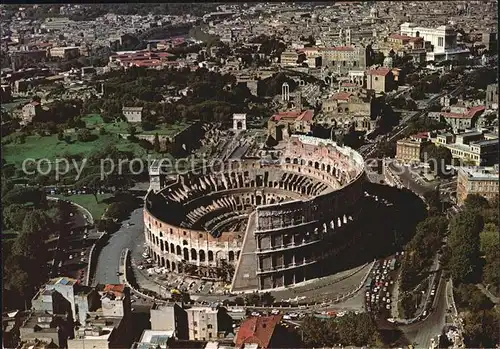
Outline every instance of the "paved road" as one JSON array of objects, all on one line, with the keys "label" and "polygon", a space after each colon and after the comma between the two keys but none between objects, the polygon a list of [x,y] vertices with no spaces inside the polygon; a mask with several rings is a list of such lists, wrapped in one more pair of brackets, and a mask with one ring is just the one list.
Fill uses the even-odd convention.
[{"label": "paved road", "polygon": [[399,327],[411,343],[415,343],[417,348],[429,347],[432,338],[442,333],[442,330],[446,323],[447,300],[446,293],[446,283],[442,278],[437,290],[436,298],[434,304],[436,305],[434,310],[425,320],[409,325]]},{"label": "paved road", "polygon": [[[110,237],[108,242],[102,249],[98,258],[93,284],[102,283],[116,284],[119,283],[119,277],[117,273],[119,269],[120,256],[123,250],[127,248],[131,250],[137,250],[137,246],[141,251],[144,240],[143,227],[143,211],[142,207],[132,212],[130,218],[124,221],[121,228]],[[127,227],[127,223],[131,223],[131,227]]]},{"label": "paved road", "polygon": [[397,165],[393,162],[389,162],[388,166],[393,173],[399,177],[403,185],[412,191],[419,195],[422,195],[428,191],[434,186],[433,184],[425,185],[421,184],[416,181],[412,175],[411,171],[405,166]]}]

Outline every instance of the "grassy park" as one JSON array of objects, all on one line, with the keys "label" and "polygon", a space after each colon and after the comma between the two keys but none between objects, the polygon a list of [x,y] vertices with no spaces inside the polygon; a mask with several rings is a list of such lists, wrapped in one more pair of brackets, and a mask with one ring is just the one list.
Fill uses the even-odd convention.
[{"label": "grassy park", "polygon": [[[69,135],[69,141],[65,140],[59,140],[57,135],[42,136],[38,135],[33,135],[25,137],[25,142],[21,144],[15,141],[9,142],[9,138],[14,139],[19,136],[16,132],[4,138],[2,146],[3,150],[3,156],[8,163],[13,163],[20,166],[26,158],[55,160],[66,155],[79,155],[84,157],[97,150],[105,149],[109,145],[113,145],[119,150],[132,152],[136,158],[146,158],[148,152],[138,144],[127,139],[120,137],[119,134],[128,133],[129,123],[123,122],[105,123],[100,115],[93,114],[82,118],[88,128],[95,137],[95,139],[87,142],[81,142],[76,140],[76,133]],[[175,124],[173,125],[164,125],[152,131],[143,131],[139,124],[136,127],[136,134],[145,134],[174,135],[185,128],[186,124]],[[104,128],[107,132],[103,134],[98,133],[100,128]]]},{"label": "grassy park", "polygon": [[92,215],[94,219],[100,219],[102,215],[105,211],[109,204],[106,199],[108,199],[114,195],[110,194],[97,194],[98,202],[96,202],[94,195],[90,194],[74,195],[67,196],[59,194],[53,196],[65,200],[67,200],[75,203],[87,209]]}]

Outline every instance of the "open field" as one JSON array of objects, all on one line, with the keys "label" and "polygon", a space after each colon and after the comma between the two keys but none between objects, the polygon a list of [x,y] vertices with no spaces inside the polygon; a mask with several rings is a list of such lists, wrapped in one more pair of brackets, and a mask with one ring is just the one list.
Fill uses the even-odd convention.
[{"label": "open field", "polygon": [[98,135],[97,132],[93,132],[97,137],[94,141],[82,142],[76,141],[76,135],[71,135],[71,142],[59,141],[57,135],[43,136],[28,136],[23,144],[12,143],[3,145],[3,155],[7,162],[19,165],[27,158],[40,159],[48,159],[52,161],[65,155],[80,155],[84,157],[97,150],[101,150],[110,145],[116,146],[118,150],[134,152],[135,156],[142,158],[146,156],[146,151],[137,144],[125,139],[120,138],[116,135]]},{"label": "open field", "polygon": [[109,204],[104,201],[114,195],[111,194],[97,194],[98,202],[96,202],[94,195],[90,194],[74,195],[67,196],[61,194],[57,195],[52,195],[61,199],[70,201],[80,205],[88,210],[92,215],[94,219],[100,219],[102,215],[105,211]]}]

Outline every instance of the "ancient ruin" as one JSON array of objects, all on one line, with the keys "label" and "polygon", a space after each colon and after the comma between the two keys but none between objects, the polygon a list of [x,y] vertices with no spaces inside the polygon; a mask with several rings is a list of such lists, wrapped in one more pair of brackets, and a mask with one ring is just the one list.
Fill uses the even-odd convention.
[{"label": "ancient ruin", "polygon": [[353,229],[362,211],[358,200],[363,197],[364,165],[363,158],[352,149],[339,146],[332,141],[306,136],[291,136],[285,150],[278,153],[278,161],[261,158],[243,159],[239,161],[216,163],[212,166],[177,175],[175,179],[170,178],[155,164],[150,168],[151,188],[146,198],[144,214],[146,240],[151,254],[157,264],[174,272],[189,273],[195,268],[198,276],[223,279],[232,274],[232,291],[267,290],[296,284],[318,277],[319,264],[351,245],[358,235]]}]

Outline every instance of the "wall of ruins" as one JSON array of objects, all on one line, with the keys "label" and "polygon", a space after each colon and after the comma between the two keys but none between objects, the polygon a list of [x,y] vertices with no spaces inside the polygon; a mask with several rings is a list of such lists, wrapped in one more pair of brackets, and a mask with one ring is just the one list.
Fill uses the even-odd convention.
[{"label": "wall of ruins", "polygon": [[154,260],[159,266],[166,267],[170,270],[174,271],[178,271],[179,264],[183,261],[200,266],[206,266],[215,267],[220,264],[221,259],[225,259],[229,263],[235,264],[239,255],[243,237],[241,233],[233,232],[224,232],[221,237],[215,238],[207,232],[188,229],[171,225],[156,218],[145,208],[144,211],[144,218],[145,226],[144,233],[150,254]]}]

